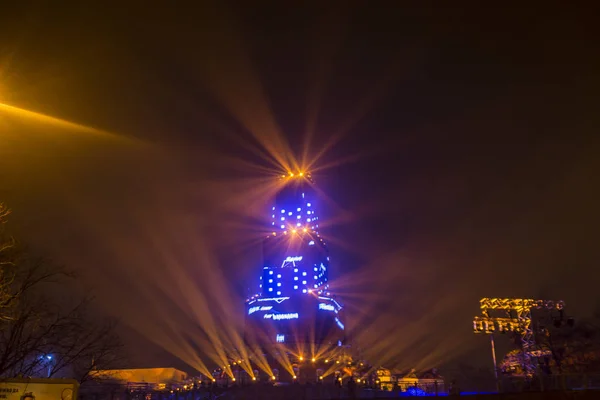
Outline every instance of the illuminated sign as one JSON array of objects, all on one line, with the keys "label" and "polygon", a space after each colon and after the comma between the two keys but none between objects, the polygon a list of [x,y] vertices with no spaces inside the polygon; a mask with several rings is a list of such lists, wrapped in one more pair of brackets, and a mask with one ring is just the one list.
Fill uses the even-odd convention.
[{"label": "illuminated sign", "polygon": [[342,309],[342,307],[335,299],[327,297],[320,296],[317,298],[324,300],[332,301],[338,308],[338,309]]},{"label": "illuminated sign", "polygon": [[334,306],[329,304],[319,303],[319,310],[334,311],[336,311]]},{"label": "illuminated sign", "polygon": [[343,330],[345,329],[344,325],[336,316],[335,320],[338,326]]},{"label": "illuminated sign", "polygon": [[294,257],[288,257],[283,261],[286,262],[297,262],[302,261],[303,257],[301,256],[298,256]]},{"label": "illuminated sign", "polygon": [[276,342],[279,343],[284,343],[285,341],[285,336],[281,334],[277,334],[276,337]]},{"label": "illuminated sign", "polygon": [[265,314],[264,317],[265,319],[282,320],[296,319],[300,318],[298,313],[286,313],[284,314]]},{"label": "illuminated sign", "polygon": [[288,297],[281,297],[277,298],[259,298],[255,300],[262,301],[274,301],[278,303],[281,303],[286,300],[290,298]]},{"label": "illuminated sign", "polygon": [[250,315],[257,311],[267,311],[272,309],[272,306],[253,306],[255,307],[251,307],[248,311],[248,315]]}]

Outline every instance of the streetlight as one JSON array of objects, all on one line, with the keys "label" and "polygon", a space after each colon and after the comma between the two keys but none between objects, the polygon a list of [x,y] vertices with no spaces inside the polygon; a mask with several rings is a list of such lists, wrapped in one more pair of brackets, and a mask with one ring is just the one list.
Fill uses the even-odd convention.
[{"label": "streetlight", "polygon": [[48,354],[48,355],[40,357],[43,361],[44,359],[47,364],[48,368],[47,373],[47,377],[50,378],[52,370],[52,364],[53,356],[50,354]]}]

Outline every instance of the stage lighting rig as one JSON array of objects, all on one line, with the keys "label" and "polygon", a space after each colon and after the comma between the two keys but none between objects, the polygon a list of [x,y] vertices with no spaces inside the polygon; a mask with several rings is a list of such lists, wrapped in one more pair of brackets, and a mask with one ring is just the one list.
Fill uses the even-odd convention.
[{"label": "stage lighting rig", "polygon": [[[564,305],[563,301],[541,300],[510,298],[482,298],[480,301],[480,307],[482,316],[476,316],[473,321],[474,333],[482,333],[491,335],[493,361],[495,370],[497,369],[493,337],[493,333],[497,332],[502,333],[513,332],[519,335],[520,340],[523,353],[523,370],[528,375],[532,375],[535,368],[531,359],[541,355],[540,351],[534,351],[535,341],[535,336],[532,327],[532,310],[546,310],[550,311],[555,310],[562,312]],[[499,310],[505,314],[502,316],[491,316],[490,311]]]}]

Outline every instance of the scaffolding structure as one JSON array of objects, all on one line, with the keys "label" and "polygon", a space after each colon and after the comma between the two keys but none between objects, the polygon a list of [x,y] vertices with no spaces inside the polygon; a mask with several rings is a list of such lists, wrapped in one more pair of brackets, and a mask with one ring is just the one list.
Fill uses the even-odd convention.
[{"label": "scaffolding structure", "polygon": [[[513,332],[519,334],[523,356],[523,371],[527,376],[531,376],[535,371],[535,366],[534,359],[541,356],[540,351],[535,351],[535,335],[532,326],[531,310],[564,310],[564,301],[541,300],[510,298],[482,298],[480,301],[481,316],[476,316],[473,321],[474,332],[479,333],[490,334],[492,341],[492,349],[494,361],[494,367],[496,368],[495,352],[493,338],[494,332],[504,333]],[[491,316],[490,311],[498,310],[502,312],[503,316]]]}]

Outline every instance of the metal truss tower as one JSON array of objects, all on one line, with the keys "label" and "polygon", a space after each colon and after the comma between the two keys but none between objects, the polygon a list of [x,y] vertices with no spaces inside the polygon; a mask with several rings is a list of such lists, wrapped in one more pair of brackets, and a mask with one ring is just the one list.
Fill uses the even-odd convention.
[{"label": "metal truss tower", "polygon": [[[532,326],[532,310],[564,310],[564,302],[560,301],[525,299],[509,298],[482,298],[480,301],[481,316],[476,316],[473,321],[474,332],[479,333],[490,334],[491,336],[495,370],[497,372],[495,356],[495,351],[493,347],[493,333],[498,332],[503,333],[512,332],[517,333],[520,337],[521,346],[523,353],[523,371],[528,376],[534,375],[535,367],[534,359],[542,355],[540,351],[535,351],[535,335]],[[492,316],[489,311],[499,310],[503,316]]]}]

